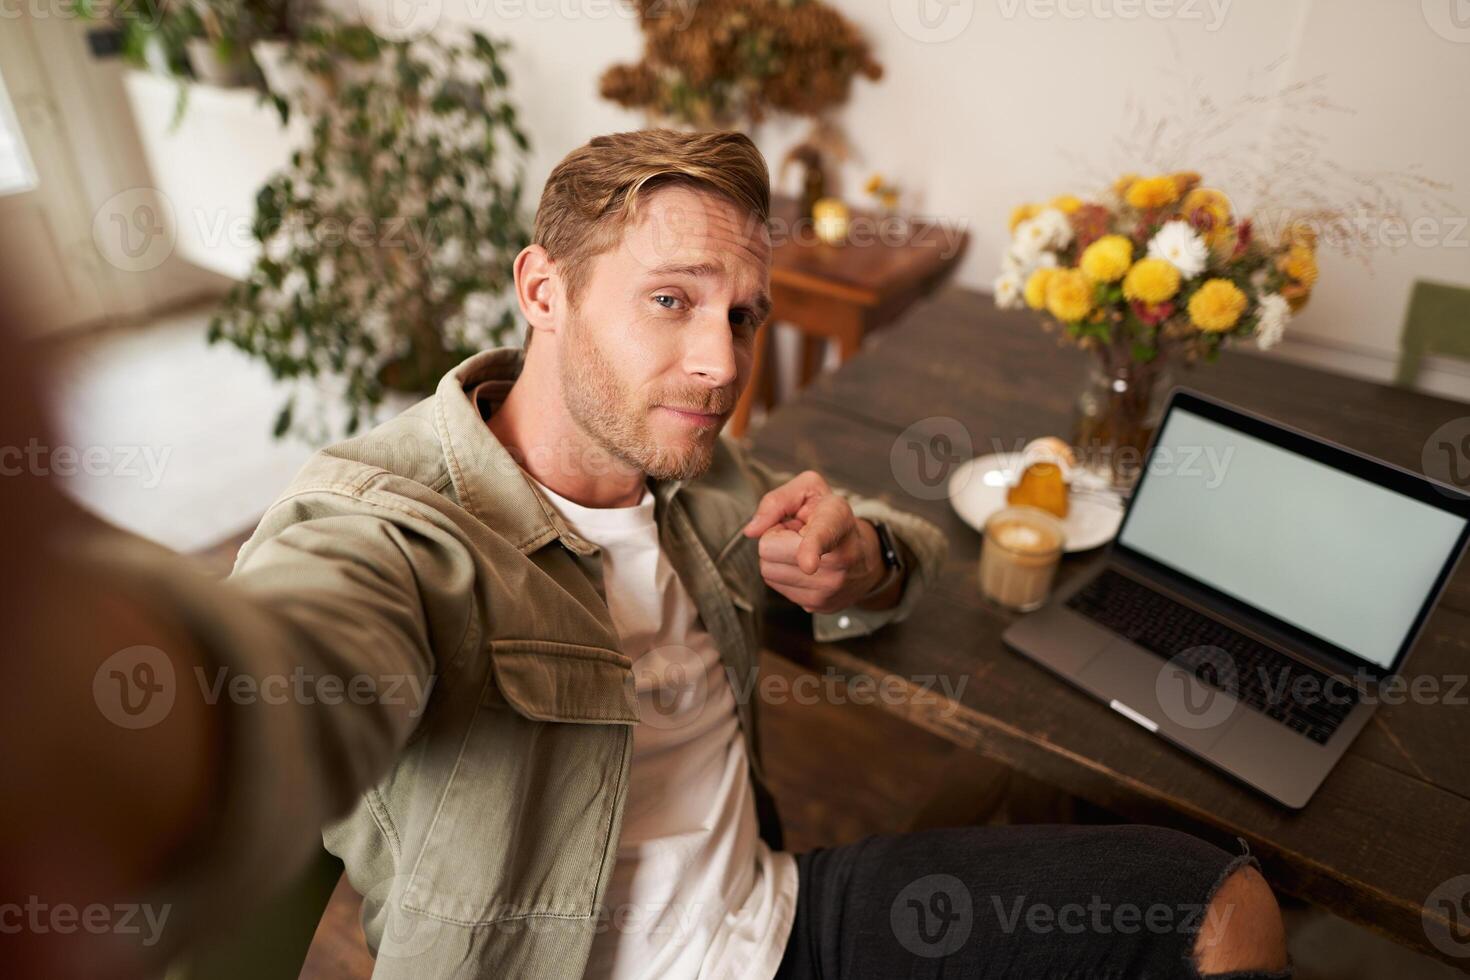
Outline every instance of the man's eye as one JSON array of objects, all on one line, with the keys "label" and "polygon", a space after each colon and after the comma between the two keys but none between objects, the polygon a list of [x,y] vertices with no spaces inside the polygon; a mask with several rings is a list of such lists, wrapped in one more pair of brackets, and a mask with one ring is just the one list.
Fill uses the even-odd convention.
[{"label": "man's eye", "polygon": [[671,310],[679,308],[680,301],[677,297],[667,294],[659,294],[654,296],[654,301],[665,308]]}]

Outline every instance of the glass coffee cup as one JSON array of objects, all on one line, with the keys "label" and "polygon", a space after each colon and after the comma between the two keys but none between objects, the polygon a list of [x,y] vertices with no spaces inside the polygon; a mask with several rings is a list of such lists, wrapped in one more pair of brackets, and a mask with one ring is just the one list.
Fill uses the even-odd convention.
[{"label": "glass coffee cup", "polygon": [[1043,606],[1048,596],[1066,540],[1062,522],[1048,512],[1029,506],[1014,506],[997,511],[986,521],[979,565],[979,583],[983,595],[1000,605],[1017,611],[1028,612]]}]

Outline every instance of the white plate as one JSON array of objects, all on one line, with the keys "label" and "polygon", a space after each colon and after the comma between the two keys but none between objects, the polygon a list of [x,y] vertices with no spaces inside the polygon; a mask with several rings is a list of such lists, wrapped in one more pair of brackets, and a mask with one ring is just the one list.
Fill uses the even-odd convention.
[{"label": "white plate", "polygon": [[[982,533],[986,520],[993,514],[1006,506],[1011,469],[1020,459],[1020,453],[1000,453],[975,458],[964,463],[951,474],[948,486],[951,505],[966,523]],[[1117,494],[1105,486],[1100,478],[1079,469],[1073,473],[1068,515],[1063,521],[1066,552],[1071,553],[1089,550],[1107,543],[1116,535],[1123,515],[1123,505]]]}]

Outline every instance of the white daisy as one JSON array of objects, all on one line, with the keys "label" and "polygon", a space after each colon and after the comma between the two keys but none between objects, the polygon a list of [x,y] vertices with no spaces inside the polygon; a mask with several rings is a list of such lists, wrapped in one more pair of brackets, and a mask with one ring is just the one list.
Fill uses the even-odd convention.
[{"label": "white daisy", "polygon": [[1290,308],[1288,302],[1278,293],[1269,293],[1258,296],[1260,311],[1256,335],[1258,347],[1262,350],[1267,350],[1279,343],[1290,318]]},{"label": "white daisy", "polygon": [[1019,308],[1023,305],[1022,292],[1022,280],[1018,273],[1011,272],[1005,272],[995,279],[993,285],[993,290],[996,306],[1001,309],[1014,309]]},{"label": "white daisy", "polygon": [[1180,220],[1174,220],[1165,223],[1150,241],[1147,253],[1149,257],[1167,261],[1177,269],[1183,279],[1191,279],[1203,272],[1208,258],[1208,246],[1188,223]]}]

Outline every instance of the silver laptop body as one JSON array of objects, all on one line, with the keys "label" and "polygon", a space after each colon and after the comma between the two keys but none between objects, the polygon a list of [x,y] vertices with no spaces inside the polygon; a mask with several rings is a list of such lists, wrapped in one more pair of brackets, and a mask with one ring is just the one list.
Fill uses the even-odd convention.
[{"label": "silver laptop body", "polygon": [[1454,488],[1184,389],[1175,389],[1146,457],[1142,474],[1099,572],[1056,594],[1044,608],[1015,622],[1004,634],[1006,644],[1111,706],[1116,712],[1292,808],[1303,808],[1375,710],[1383,684],[1392,682],[1470,539],[1470,498]]}]

